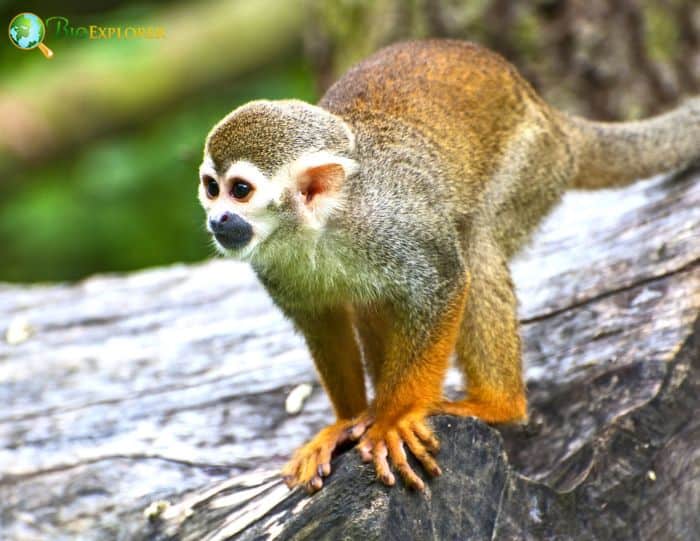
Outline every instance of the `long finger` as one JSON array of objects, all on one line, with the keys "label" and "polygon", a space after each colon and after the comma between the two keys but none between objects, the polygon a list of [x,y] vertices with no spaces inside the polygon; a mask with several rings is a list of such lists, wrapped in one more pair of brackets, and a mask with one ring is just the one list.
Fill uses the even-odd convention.
[{"label": "long finger", "polygon": [[321,448],[318,453],[318,474],[321,476],[326,477],[330,474],[331,470],[330,464],[332,453],[335,448],[335,445],[328,445]]},{"label": "long finger", "polygon": [[385,485],[392,486],[395,484],[395,477],[391,471],[387,458],[388,452],[384,442],[380,441],[375,444],[372,452],[377,476]]},{"label": "long finger", "polygon": [[411,429],[423,442],[430,452],[435,453],[439,451],[440,445],[439,440],[434,435],[431,429],[422,421],[414,421],[411,425]]},{"label": "long finger", "polygon": [[436,461],[428,451],[423,443],[416,436],[414,432],[410,429],[402,428],[399,433],[404,442],[408,447],[411,452],[417,459],[428,473],[433,476],[439,476],[442,472]]},{"label": "long finger", "polygon": [[396,468],[406,484],[410,487],[420,491],[424,490],[425,486],[422,480],[413,470],[408,463],[402,440],[399,437],[397,432],[393,430],[388,432],[386,438],[389,455],[394,466]]},{"label": "long finger", "polygon": [[305,480],[304,486],[310,493],[314,492],[322,487],[322,480],[318,472],[318,451],[316,451],[311,453],[303,460],[298,473],[298,478]]},{"label": "long finger", "polygon": [[373,458],[372,455],[373,444],[368,439],[364,439],[360,441],[357,447],[357,451],[359,452],[362,461],[366,463],[372,461]]},{"label": "long finger", "polygon": [[374,418],[368,414],[367,416],[361,417],[348,431],[348,435],[349,439],[355,441],[359,439],[367,430],[374,422]]},{"label": "long finger", "polygon": [[296,459],[292,459],[282,468],[281,473],[283,480],[289,489],[293,489],[297,484],[298,474],[300,465],[300,461]]}]

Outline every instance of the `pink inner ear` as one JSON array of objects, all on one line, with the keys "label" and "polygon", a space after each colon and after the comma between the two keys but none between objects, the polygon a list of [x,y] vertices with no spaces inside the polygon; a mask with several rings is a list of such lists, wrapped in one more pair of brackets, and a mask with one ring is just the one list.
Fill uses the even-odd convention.
[{"label": "pink inner ear", "polygon": [[300,191],[305,197],[306,204],[311,203],[316,196],[331,193],[339,189],[344,178],[344,172],[343,168],[340,164],[332,163],[328,163],[308,168],[302,176],[302,181],[300,187]]}]

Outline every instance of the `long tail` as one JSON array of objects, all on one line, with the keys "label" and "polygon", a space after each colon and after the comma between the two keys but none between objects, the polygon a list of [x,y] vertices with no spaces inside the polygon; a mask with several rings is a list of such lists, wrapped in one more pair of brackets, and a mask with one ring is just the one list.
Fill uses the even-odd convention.
[{"label": "long tail", "polygon": [[578,154],[578,172],[572,181],[571,188],[592,189],[624,185],[636,180],[656,174],[681,168],[700,158],[700,97],[694,97],[670,112],[641,121],[613,123],[595,122],[572,116],[566,117],[566,125],[572,137],[572,145]]}]

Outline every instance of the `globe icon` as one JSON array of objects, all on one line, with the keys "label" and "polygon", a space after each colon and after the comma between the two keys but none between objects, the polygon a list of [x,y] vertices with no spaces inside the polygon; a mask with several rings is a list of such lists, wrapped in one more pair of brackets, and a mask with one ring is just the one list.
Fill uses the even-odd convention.
[{"label": "globe icon", "polygon": [[11,20],[9,27],[9,36],[12,43],[17,47],[24,50],[30,50],[38,47],[47,58],[53,57],[53,52],[42,43],[46,33],[44,23],[41,18],[32,13],[20,13]]}]

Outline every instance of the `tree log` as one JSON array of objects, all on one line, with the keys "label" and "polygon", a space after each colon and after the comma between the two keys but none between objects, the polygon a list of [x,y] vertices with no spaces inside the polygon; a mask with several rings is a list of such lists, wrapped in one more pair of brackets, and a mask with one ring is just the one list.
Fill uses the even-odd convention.
[{"label": "tree log", "polygon": [[[624,190],[570,194],[544,224],[531,245],[514,263],[530,396],[530,421],[526,426],[495,429],[475,420],[440,417],[433,420],[442,443],[439,459],[444,475],[428,482],[425,495],[380,485],[352,451],[337,456],[325,488],[311,498],[298,490],[289,492],[275,474],[293,450],[333,417],[302,341],[274,308],[246,265],[223,260],[117,276],[98,276],[74,285],[0,286],[0,404],[0,530],[2,539],[449,539],[690,539],[700,531],[700,320],[700,171],[640,182]],[[310,382],[313,390],[298,414],[287,413],[284,402],[292,388]],[[455,394],[460,378],[450,372],[446,392]]]}]

